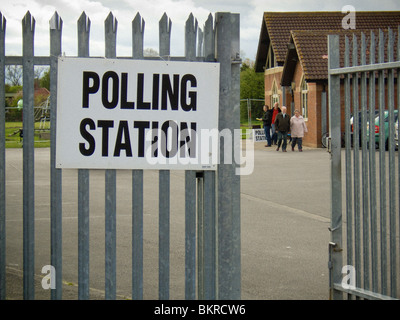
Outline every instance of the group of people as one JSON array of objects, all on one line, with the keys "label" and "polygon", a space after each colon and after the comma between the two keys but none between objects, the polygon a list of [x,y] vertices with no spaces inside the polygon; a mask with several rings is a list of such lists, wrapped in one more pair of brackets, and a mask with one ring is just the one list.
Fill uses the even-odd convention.
[{"label": "group of people", "polygon": [[[276,151],[279,151],[282,146],[282,152],[286,152],[287,146],[287,140],[289,132],[291,137],[291,146],[293,152],[297,143],[300,153],[302,150],[302,140],[304,136],[304,133],[308,131],[304,120],[299,111],[295,110],[293,118],[286,113],[286,107],[283,105],[281,110],[277,101],[272,109],[265,105],[264,106],[264,114],[262,118],[258,119],[263,121],[263,126],[267,142],[266,147],[271,147],[272,144],[277,145]],[[272,135],[270,134],[272,129]]]}]

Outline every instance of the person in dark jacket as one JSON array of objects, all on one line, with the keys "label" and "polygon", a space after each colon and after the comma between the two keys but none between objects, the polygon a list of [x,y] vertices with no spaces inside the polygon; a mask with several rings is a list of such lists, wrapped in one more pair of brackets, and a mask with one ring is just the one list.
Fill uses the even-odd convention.
[{"label": "person in dark jacket", "polygon": [[271,136],[270,131],[271,133],[272,114],[272,109],[269,108],[269,106],[265,105],[263,107],[264,112],[265,112],[262,118],[257,118],[257,120],[263,121],[263,125],[265,136],[267,141],[267,145],[264,146],[267,147],[271,147]]},{"label": "person in dark jacket", "polygon": [[277,143],[277,135],[275,125],[275,121],[276,117],[281,111],[281,109],[279,107],[279,103],[277,102],[275,102],[273,107],[272,110],[272,120],[271,124],[272,132],[273,133],[271,139],[272,139],[272,143],[276,145]]},{"label": "person in dark jacket", "polygon": [[275,119],[275,126],[278,138],[276,151],[280,151],[279,150],[282,144],[282,152],[286,152],[287,142],[287,135],[290,130],[290,117],[286,112],[286,107],[282,105],[282,112],[277,115]]}]

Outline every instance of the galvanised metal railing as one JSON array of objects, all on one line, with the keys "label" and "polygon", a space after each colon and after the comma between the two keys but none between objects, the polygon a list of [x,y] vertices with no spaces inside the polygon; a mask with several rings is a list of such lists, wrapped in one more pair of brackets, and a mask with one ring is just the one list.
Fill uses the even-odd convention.
[{"label": "galvanised metal railing", "polygon": [[[342,299],[345,292],[350,297],[370,299],[386,299],[399,298],[398,288],[400,279],[399,274],[399,184],[400,158],[395,149],[394,129],[400,107],[400,83],[398,79],[400,68],[400,26],[397,32],[397,41],[391,29],[385,31],[379,30],[378,37],[373,30],[369,35],[353,33],[351,39],[346,35],[328,35],[329,57],[329,98],[331,150],[331,199],[332,203],[330,252],[330,281],[331,299]],[[345,151],[340,147],[343,133],[345,142]],[[397,62],[394,56],[397,43]],[[346,167],[342,171],[342,160]],[[341,228],[345,219],[345,229]],[[341,210],[344,199],[345,208]],[[342,256],[345,252],[345,264]],[[342,200],[342,189],[344,185],[344,191]]]},{"label": "galvanised metal railing", "polygon": [[[238,165],[220,163],[217,171],[185,171],[185,299],[239,299],[241,290],[240,237],[240,176],[234,173]],[[51,299],[62,299],[62,170],[55,167],[57,100],[57,63],[62,51],[62,33],[63,21],[56,12],[50,21],[50,56],[34,56],[35,20],[28,11],[22,22],[23,36],[23,56],[5,56],[5,41],[6,19],[0,12],[0,82],[5,84],[5,65],[23,65],[23,130],[24,134],[23,155],[23,299],[35,299],[34,277],[35,273],[35,229],[34,130],[33,93],[34,65],[50,65],[51,165],[50,169],[51,183],[51,264],[56,270],[55,289],[51,291]],[[132,59],[160,59],[176,61],[218,62],[220,66],[219,130],[239,128],[239,81],[240,77],[239,14],[216,13],[214,20],[210,13],[203,32],[191,13],[185,25],[185,57],[170,57],[171,20],[164,14],[159,23],[159,57],[143,57],[144,21],[138,12],[132,23]],[[90,170],[78,168],[78,299],[89,299],[89,184]],[[105,170],[105,299],[116,299],[116,170]],[[132,299],[143,299],[143,291],[143,170],[132,170]],[[170,291],[170,170],[159,170],[159,228],[159,299],[168,299]],[[0,109],[0,299],[6,299],[6,212],[5,107]],[[78,21],[78,57],[89,57],[90,19],[83,12]],[[117,21],[111,12],[105,21],[105,58],[116,58],[116,45]],[[5,93],[3,88],[0,92],[0,105],[5,105]]]}]

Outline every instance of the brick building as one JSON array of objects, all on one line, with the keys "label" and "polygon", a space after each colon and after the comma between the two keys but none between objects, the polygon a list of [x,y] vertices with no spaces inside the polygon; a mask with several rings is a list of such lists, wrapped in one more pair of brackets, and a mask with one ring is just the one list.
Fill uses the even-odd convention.
[{"label": "brick building", "polygon": [[[271,106],[276,102],[287,107],[289,114],[293,114],[295,109],[299,110],[305,119],[309,131],[304,140],[304,145],[315,147],[321,146],[321,136],[327,129],[328,56],[327,39],[328,34],[347,34],[351,40],[354,33],[360,40],[361,32],[365,33],[368,39],[371,30],[375,30],[377,35],[379,29],[386,31],[389,27],[395,32],[395,57],[397,57],[397,34],[400,23],[400,12],[355,12],[355,29],[343,30],[342,21],[347,15],[340,12],[264,12],[255,65],[256,72],[264,72],[265,78],[265,103]],[[344,49],[344,37],[341,37],[341,45]]]}]

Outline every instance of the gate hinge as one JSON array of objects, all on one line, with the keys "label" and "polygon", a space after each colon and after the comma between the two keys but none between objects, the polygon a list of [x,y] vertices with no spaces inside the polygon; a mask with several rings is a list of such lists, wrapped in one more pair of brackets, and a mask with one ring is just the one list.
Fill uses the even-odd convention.
[{"label": "gate hinge", "polygon": [[325,141],[327,148],[327,152],[330,153],[332,152],[331,147],[331,137],[329,136],[326,137],[326,143]]},{"label": "gate hinge", "polygon": [[241,64],[242,62],[242,60],[240,56],[240,53],[236,53],[236,56],[232,57],[231,62],[231,64]]},{"label": "gate hinge", "polygon": [[329,247],[332,251],[337,252],[342,252],[343,250],[338,244],[333,242],[329,242]]}]

